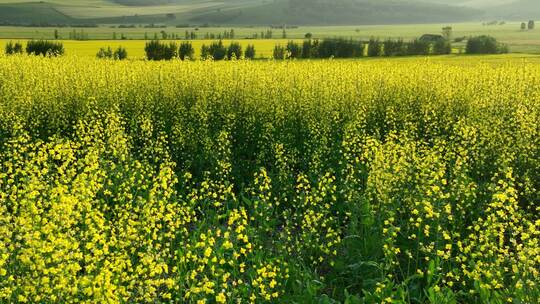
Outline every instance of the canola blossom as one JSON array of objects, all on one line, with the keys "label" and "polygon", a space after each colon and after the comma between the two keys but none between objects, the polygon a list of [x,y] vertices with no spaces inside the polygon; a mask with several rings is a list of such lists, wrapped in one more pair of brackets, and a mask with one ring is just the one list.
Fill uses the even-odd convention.
[{"label": "canola blossom", "polygon": [[403,60],[237,61],[153,62],[141,61],[123,62],[72,57],[46,58],[27,56],[0,57],[0,303],[538,303],[540,296],[540,65],[518,59],[484,64],[475,56],[445,62],[419,58]]}]

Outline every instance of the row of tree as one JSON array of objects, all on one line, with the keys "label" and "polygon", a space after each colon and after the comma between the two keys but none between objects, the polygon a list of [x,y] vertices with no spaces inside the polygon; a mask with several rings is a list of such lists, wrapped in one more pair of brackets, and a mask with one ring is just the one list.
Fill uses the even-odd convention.
[{"label": "row of tree", "polygon": [[[332,39],[317,40],[307,39],[301,44],[294,41],[289,41],[286,46],[276,45],[273,52],[273,59],[304,58],[356,58],[366,56],[371,57],[417,55],[436,55],[449,54],[453,51],[449,41],[445,39],[428,40],[424,39],[416,39],[407,43],[401,39],[388,39],[383,41],[373,38],[366,43],[349,39],[336,38]],[[176,58],[183,60],[194,58],[195,49],[189,41],[182,42],[179,46],[174,42],[165,43],[158,40],[153,40],[146,43],[145,52],[148,60],[169,60]],[[226,47],[220,39],[208,45],[204,44],[201,48],[201,58],[205,59],[212,58],[216,60],[239,58],[253,59],[256,55],[255,47],[249,44],[244,51],[239,43],[233,42]],[[466,54],[499,54],[508,52],[508,47],[497,42],[496,38],[485,36],[470,37],[467,42],[466,49]],[[32,40],[27,43],[26,50],[27,54],[54,56],[62,55],[64,51],[63,43],[44,40]],[[101,48],[97,54],[97,58],[106,58],[122,60],[127,58],[127,50],[121,46],[114,51],[110,47]],[[5,49],[6,54],[23,54],[23,45],[18,42],[8,42]]]},{"label": "row of tree", "polygon": [[[436,37],[429,39],[428,34],[421,38],[406,42],[401,39],[388,39],[383,41],[373,38],[366,43],[344,39],[325,39],[321,41],[308,39],[304,41],[302,45],[293,41],[289,41],[286,46],[277,45],[274,49],[273,55],[273,59],[301,58],[356,58],[365,56],[372,57],[382,57],[424,55],[443,55],[452,53],[452,46],[449,40]],[[509,49],[507,45],[499,43],[494,37],[483,35],[475,37],[469,37],[466,44],[465,53],[470,54],[497,54],[508,53]]]},{"label": "row of tree", "polygon": [[431,55],[441,55],[450,54],[452,51],[452,46],[449,40],[443,39],[425,40],[427,39],[415,39],[406,43],[403,39],[389,39],[382,41],[373,38],[369,40],[367,47],[367,57],[389,56],[387,57],[397,56]]},{"label": "row of tree", "polygon": [[367,43],[350,39],[334,38],[336,39],[313,40],[309,39],[304,41],[302,45],[293,41],[289,41],[286,46],[276,45],[273,52],[273,59],[302,58],[357,58],[367,56],[371,57],[392,56],[419,55],[434,55],[451,54],[452,47],[449,41],[443,39],[433,42],[417,39],[410,42],[406,42],[401,39],[388,39],[383,41],[373,38]]},{"label": "row of tree", "polygon": [[508,46],[500,43],[494,38],[490,36],[482,35],[483,36],[471,37],[469,38],[466,45],[466,54],[500,54],[509,52]]},{"label": "row of tree", "polygon": [[[65,51],[62,43],[44,40],[32,40],[27,43],[25,50],[27,54],[32,55],[52,56],[56,56],[63,55]],[[22,44],[18,42],[14,43],[10,41],[6,45],[5,49],[5,53],[9,55],[19,54],[23,54],[23,48]]]},{"label": "row of tree", "polygon": [[[192,59],[194,58],[195,50],[190,41],[182,42],[179,46],[173,42],[165,43],[158,40],[153,40],[146,43],[145,50],[147,60],[170,60],[174,58],[178,58],[182,60]],[[239,59],[243,57],[247,59],[253,59],[256,55],[256,51],[254,45],[248,45],[244,51],[241,45],[236,42],[232,42],[229,46],[225,46],[221,40],[213,42],[209,45],[203,44],[201,48],[201,58],[206,59],[211,58],[215,60],[234,59]]]},{"label": "row of tree", "polygon": [[[212,39],[216,39],[220,40],[225,39],[234,39],[237,37],[233,28],[232,30],[226,30],[222,33],[212,33],[206,32],[203,37],[202,34],[195,31],[185,31],[184,35],[176,33],[169,33],[162,29],[159,33],[154,32],[151,38],[147,32],[144,33],[144,40],[153,40],[164,39],[177,40],[181,39],[190,40],[195,40],[201,38],[201,37],[207,40]],[[274,35],[272,30],[266,30],[259,33],[255,33],[249,38],[256,39],[274,39]],[[82,31],[80,32],[74,32],[69,34],[69,39],[78,40],[87,40],[89,36]],[[112,33],[112,40],[126,40],[127,36],[122,33],[118,34],[115,32]],[[280,38],[285,39],[287,38],[287,32],[283,29]],[[55,39],[58,39],[59,35],[57,30],[55,30]],[[311,35],[310,33],[305,35]]]}]

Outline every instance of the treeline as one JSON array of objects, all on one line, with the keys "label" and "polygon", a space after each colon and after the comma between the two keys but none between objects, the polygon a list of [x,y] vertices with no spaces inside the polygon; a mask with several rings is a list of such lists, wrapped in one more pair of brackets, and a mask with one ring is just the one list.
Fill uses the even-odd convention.
[{"label": "treeline", "polygon": [[[65,51],[62,43],[44,40],[32,40],[27,43],[25,50],[28,55],[54,56],[58,56],[63,55]],[[19,42],[12,43],[11,41],[6,44],[5,53],[8,55],[23,54],[23,45]]]},{"label": "treeline", "polygon": [[[389,39],[383,40],[372,38],[367,42],[357,41],[351,39],[336,38],[332,39],[325,39],[321,41],[308,39],[304,40],[302,44],[294,41],[289,41],[286,46],[276,45],[273,52],[273,59],[316,58],[357,58],[366,56],[369,57],[383,57],[427,55],[446,55],[452,53],[452,45],[450,41],[444,38],[436,39],[424,39],[420,38],[405,42],[403,39]],[[472,37],[468,38],[465,53],[470,54],[500,54],[509,52],[508,46],[500,43],[493,37],[484,35],[482,36]]]},{"label": "treeline", "polygon": [[279,45],[274,46],[273,55],[273,59],[316,58],[328,58],[332,57],[339,58],[348,58],[363,57],[365,47],[363,42],[344,39],[326,39],[321,41],[308,39],[309,40],[304,40],[302,44],[290,40],[285,46]]},{"label": "treeline", "polygon": [[[69,40],[89,40],[89,35],[82,30],[80,32],[74,29],[68,33]],[[55,39],[59,39],[60,37],[58,30],[55,30],[54,35]]]},{"label": "treeline", "polygon": [[286,46],[276,45],[273,52],[273,59],[302,58],[357,58],[366,56],[370,57],[393,56],[422,55],[437,55],[450,54],[452,50],[451,42],[444,40],[433,42],[417,39],[407,42],[401,39],[389,39],[382,41],[378,39],[372,38],[368,42],[356,41],[352,39],[334,38],[333,39],[315,40],[304,40],[302,44],[294,41],[289,41]]},{"label": "treeline", "polygon": [[466,54],[499,54],[508,53],[509,49],[507,45],[496,42],[498,41],[494,37],[483,35],[482,36],[472,37],[468,39],[466,46]]},{"label": "treeline", "polygon": [[[179,46],[173,42],[165,43],[158,40],[153,40],[146,43],[145,50],[147,60],[169,60],[177,58],[184,60],[194,59],[195,50],[190,41],[182,42]],[[239,43],[233,42],[227,46],[223,45],[223,41],[219,40],[208,45],[204,44],[201,47],[201,58],[205,59],[222,60],[226,59],[230,60],[243,58],[248,59],[254,59],[256,55],[256,51],[254,45],[248,45],[244,51],[242,47]]]},{"label": "treeline", "polygon": [[389,39],[382,41],[372,38],[368,43],[368,56],[374,57],[379,56],[388,56],[386,57],[398,56],[433,55],[444,55],[452,53],[452,45],[447,39],[426,40],[417,38],[411,41],[406,42],[401,39]]},{"label": "treeline", "polygon": [[[447,41],[430,42],[417,39],[407,43],[401,39],[394,40],[390,39],[382,41],[378,39],[372,39],[367,43],[350,39],[334,38],[319,40],[306,39],[301,43],[290,41],[285,45],[276,45],[271,56],[275,59],[314,58],[350,58],[392,56],[419,55],[435,55],[450,54],[452,50],[451,44]],[[176,58],[183,60],[194,58],[195,51],[190,41],[182,42],[179,47],[175,42],[164,42],[157,40],[152,40],[145,45],[146,58],[150,60],[170,60]],[[254,59],[256,55],[255,47],[251,44],[244,50],[238,42],[232,42],[227,46],[220,40],[207,45],[203,44],[201,48],[200,57],[206,59],[220,60],[238,58]]]},{"label": "treeline", "polygon": [[[442,55],[452,53],[452,45],[447,39],[440,39],[432,41],[422,39],[415,39],[406,43],[403,39],[388,39],[383,41],[373,38],[366,42],[340,38],[317,40],[307,39],[300,43],[291,40],[285,46],[275,45],[272,56],[274,59],[344,58],[377,57],[408,56],[415,55]],[[153,40],[146,43],[145,50],[147,60],[194,59],[195,50],[191,42],[186,41],[178,45],[174,42],[163,42],[159,40]],[[204,44],[201,47],[200,58],[205,59],[221,60],[228,59],[254,59],[256,55],[255,45],[249,45],[244,49],[239,42],[231,42],[228,46],[224,45],[223,40],[219,40],[208,45]],[[508,46],[497,42],[496,38],[485,36],[471,37],[467,40],[465,52],[469,54],[500,54],[509,52]],[[63,43],[45,40],[30,40],[25,49],[27,54],[50,56],[56,56],[64,54]],[[114,51],[109,47],[100,49],[96,56],[100,58],[121,59],[127,59],[127,50],[121,46]],[[9,55],[23,53],[23,45],[18,42],[7,42],[4,52]]]}]

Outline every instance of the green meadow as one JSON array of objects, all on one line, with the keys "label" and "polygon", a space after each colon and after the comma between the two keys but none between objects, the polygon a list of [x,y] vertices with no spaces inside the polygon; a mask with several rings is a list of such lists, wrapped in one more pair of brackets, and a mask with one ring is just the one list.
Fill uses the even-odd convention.
[{"label": "green meadow", "polygon": [[[311,33],[314,38],[343,37],[366,40],[371,37],[388,38],[401,38],[408,40],[416,38],[424,34],[440,34],[443,26],[453,26],[453,38],[483,35],[490,35],[496,38],[501,42],[509,45],[511,52],[524,53],[540,53],[540,30],[522,31],[518,22],[512,22],[502,25],[495,25],[487,26],[480,23],[432,24],[400,25],[373,25],[351,26],[304,26],[286,29],[285,33],[286,39],[303,39],[307,33]],[[123,36],[128,40],[141,40],[145,38],[152,39],[156,36],[161,39],[163,30],[169,35],[175,34],[181,39],[185,38],[185,32],[195,32],[198,39],[204,39],[208,35],[212,34],[216,37],[224,32],[234,29],[235,39],[242,40],[252,39],[256,36],[259,40],[262,32],[272,30],[272,39],[283,39],[283,30],[278,28],[273,29],[266,27],[230,27],[226,26],[216,27],[186,27],[179,28],[170,26],[165,28],[146,28],[137,26],[133,28],[121,28],[104,25],[95,28],[62,28],[20,27],[8,26],[0,27],[0,39],[54,39],[56,28],[61,39],[68,39],[72,31],[84,32],[89,40],[111,40],[115,35],[118,40]],[[461,43],[454,43],[459,47]]]}]

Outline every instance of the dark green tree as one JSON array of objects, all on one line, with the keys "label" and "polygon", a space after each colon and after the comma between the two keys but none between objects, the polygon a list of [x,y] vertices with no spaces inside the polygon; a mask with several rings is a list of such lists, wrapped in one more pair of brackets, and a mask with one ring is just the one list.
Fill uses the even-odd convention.
[{"label": "dark green tree", "polygon": [[211,56],[210,54],[210,50],[208,46],[204,44],[201,47],[201,58],[203,59],[207,59]]},{"label": "dark green tree", "polygon": [[384,52],[385,56],[401,56],[406,55],[407,51],[407,49],[406,45],[402,39],[396,39],[398,40],[390,39],[386,39],[383,44]]},{"label": "dark green tree", "polygon": [[115,50],[113,55],[114,59],[119,60],[123,60],[127,59],[128,55],[127,51],[124,47],[120,46]]},{"label": "dark green tree", "polygon": [[224,45],[221,39],[217,42],[213,42],[209,47],[209,52],[211,56],[212,56],[214,60],[222,60],[226,58],[227,53],[227,49]]},{"label": "dark green tree", "polygon": [[286,59],[286,51],[285,47],[284,47],[280,45],[276,45],[274,48],[273,53],[273,58],[279,60]]},{"label": "dark green tree", "polygon": [[148,60],[170,60],[176,57],[178,48],[174,42],[168,43],[170,44],[163,43],[158,40],[153,40],[146,43],[145,50],[146,56]]},{"label": "dark green tree", "polygon": [[235,59],[240,59],[242,56],[242,47],[239,43],[235,42],[232,42],[227,49],[227,57],[229,60],[234,58]]},{"label": "dark green tree", "polygon": [[495,54],[506,53],[509,51],[507,46],[499,43],[497,41],[494,37],[489,36],[485,35],[481,35],[483,36],[472,37],[468,39],[466,47],[466,54]]},{"label": "dark green tree", "polygon": [[56,42],[45,40],[32,40],[27,43],[26,50],[27,54],[31,55],[54,56],[58,56],[63,55],[65,51],[62,42]]},{"label": "dark green tree", "polygon": [[180,59],[183,60],[193,58],[194,54],[194,49],[192,44],[191,43],[186,41],[187,42],[182,42],[180,45],[178,53]]},{"label": "dark green tree", "polygon": [[429,55],[431,46],[430,42],[418,39],[415,39],[407,44],[407,54],[410,55]]},{"label": "dark green tree", "polygon": [[7,55],[22,54],[23,52],[23,48],[22,44],[18,42],[14,43],[10,41],[10,42],[7,43],[5,48],[5,52]]},{"label": "dark green tree", "polygon": [[248,45],[245,50],[244,57],[247,59],[254,59],[256,55],[256,51],[254,45]]},{"label": "dark green tree", "polygon": [[302,50],[302,58],[309,58],[316,57],[316,50],[314,41],[310,39],[303,41]]},{"label": "dark green tree", "polygon": [[110,46],[106,48],[102,47],[103,48],[100,48],[96,55],[97,58],[100,59],[112,59],[113,57],[113,52]]},{"label": "dark green tree", "polygon": [[373,38],[371,38],[368,43],[368,56],[371,57],[378,57],[382,55],[382,44],[379,39]]},{"label": "dark green tree", "polygon": [[290,41],[287,43],[286,50],[289,58],[300,58],[302,55],[302,49],[299,44],[293,41]]},{"label": "dark green tree", "polygon": [[433,45],[433,54],[438,55],[440,55],[451,54],[452,50],[452,46],[450,42],[451,41],[437,40]]}]

